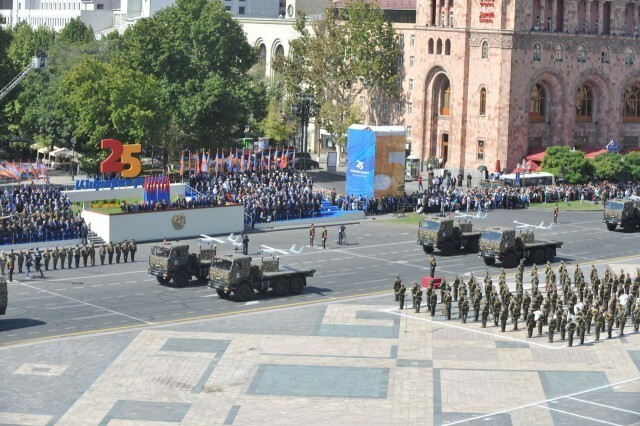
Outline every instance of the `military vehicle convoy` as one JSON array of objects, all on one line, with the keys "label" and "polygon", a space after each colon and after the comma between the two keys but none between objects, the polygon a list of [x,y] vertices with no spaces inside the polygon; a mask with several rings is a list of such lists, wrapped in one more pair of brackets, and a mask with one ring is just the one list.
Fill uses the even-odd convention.
[{"label": "military vehicle convoy", "polygon": [[301,293],[306,285],[306,278],[314,275],[315,269],[300,270],[288,269],[280,272],[279,265],[279,258],[273,257],[261,260],[254,263],[251,257],[234,253],[216,257],[211,265],[209,274],[210,278],[209,287],[216,290],[218,296],[224,299],[233,297],[233,299],[240,302],[247,301],[256,291],[263,294],[271,290],[278,296]]},{"label": "military vehicle convoy", "polygon": [[547,261],[553,261],[556,255],[556,250],[562,247],[563,242],[551,241],[544,241],[536,240],[532,231],[517,231],[511,228],[496,227],[483,230],[479,243],[479,256],[483,258],[485,264],[490,266],[495,264],[497,261],[501,261],[504,267],[515,267],[522,258],[537,264],[543,264]]},{"label": "military vehicle convoy", "polygon": [[618,225],[627,233],[632,232],[638,227],[640,227],[640,197],[631,197],[631,199],[613,199],[605,202],[603,223],[605,223],[609,231],[615,231]]},{"label": "military vehicle convoy", "polygon": [[432,217],[421,221],[419,227],[417,244],[422,246],[425,253],[429,254],[433,253],[435,249],[439,249],[443,255],[449,255],[464,248],[466,250],[473,252],[477,252],[479,248],[479,242],[481,235],[481,231],[473,231],[473,226],[471,222],[454,222],[454,219],[436,217]]},{"label": "military vehicle convoy", "polygon": [[153,246],[149,258],[149,275],[155,276],[160,284],[164,285],[169,284],[172,280],[175,287],[186,287],[194,276],[199,282],[204,283],[208,282],[209,271],[212,261],[215,256],[215,249],[200,249],[199,254],[189,253],[189,246],[185,244],[162,243]]},{"label": "military vehicle convoy", "polygon": [[5,315],[8,304],[8,291],[7,282],[4,276],[0,276],[0,315]]}]

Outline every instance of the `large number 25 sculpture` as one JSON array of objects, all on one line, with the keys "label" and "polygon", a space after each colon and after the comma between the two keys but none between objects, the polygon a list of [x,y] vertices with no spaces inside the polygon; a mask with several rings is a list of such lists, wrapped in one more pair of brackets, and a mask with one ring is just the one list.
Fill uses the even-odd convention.
[{"label": "large number 25 sculpture", "polygon": [[141,144],[131,144],[125,145],[120,141],[113,139],[106,139],[101,141],[101,149],[111,149],[111,153],[101,164],[100,172],[105,173],[121,173],[122,178],[130,178],[138,176],[141,171],[141,161],[132,155],[141,153]]}]

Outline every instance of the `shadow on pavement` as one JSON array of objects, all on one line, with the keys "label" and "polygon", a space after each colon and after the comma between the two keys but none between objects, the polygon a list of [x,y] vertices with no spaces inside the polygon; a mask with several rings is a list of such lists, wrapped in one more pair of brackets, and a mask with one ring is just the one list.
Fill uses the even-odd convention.
[{"label": "shadow on pavement", "polygon": [[39,320],[35,320],[26,318],[14,318],[10,319],[0,319],[0,332],[7,331],[15,330],[32,327],[38,326],[46,324],[45,322]]}]

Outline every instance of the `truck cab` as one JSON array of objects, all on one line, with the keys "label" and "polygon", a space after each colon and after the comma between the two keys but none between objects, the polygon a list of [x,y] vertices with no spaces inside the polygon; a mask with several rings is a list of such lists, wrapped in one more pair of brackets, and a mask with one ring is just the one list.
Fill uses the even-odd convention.
[{"label": "truck cab", "polygon": [[632,232],[636,227],[640,226],[640,199],[614,199],[606,202],[604,210],[604,214],[603,223],[605,223],[609,231],[614,231],[619,225],[626,232]]},{"label": "truck cab", "polygon": [[149,274],[155,276],[160,284],[167,284],[173,279],[176,287],[185,287],[188,283],[193,275],[201,282],[206,282],[210,263],[215,255],[215,249],[201,249],[198,254],[189,252],[189,246],[185,244],[162,243],[153,246],[149,258]]},{"label": "truck cab", "polygon": [[445,255],[452,254],[455,250],[459,250],[463,247],[471,251],[477,251],[478,247],[478,240],[480,236],[480,232],[472,232],[473,228],[471,222],[460,222],[456,223],[453,219],[437,217],[433,217],[422,220],[419,225],[417,245],[422,245],[424,252],[431,255],[436,247]]}]

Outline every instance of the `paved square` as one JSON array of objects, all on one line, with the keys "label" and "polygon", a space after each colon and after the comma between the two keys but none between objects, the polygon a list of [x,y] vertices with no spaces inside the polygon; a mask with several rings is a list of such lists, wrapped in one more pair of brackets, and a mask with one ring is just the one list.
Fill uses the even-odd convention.
[{"label": "paved square", "polygon": [[190,408],[190,404],[163,402],[137,401],[126,401],[119,400],[113,407],[104,418],[99,425],[107,425],[113,420],[126,420],[144,422],[168,422],[177,423],[181,422]]},{"label": "paved square", "polygon": [[59,376],[64,373],[68,366],[66,365],[33,364],[25,363],[20,366],[15,372],[14,374],[26,375],[43,376],[51,376],[49,377]]}]

